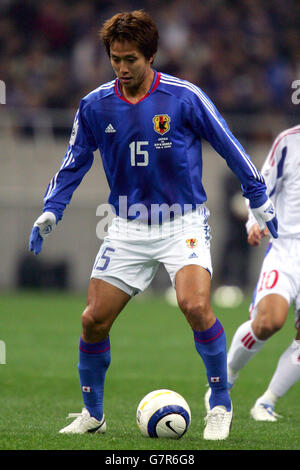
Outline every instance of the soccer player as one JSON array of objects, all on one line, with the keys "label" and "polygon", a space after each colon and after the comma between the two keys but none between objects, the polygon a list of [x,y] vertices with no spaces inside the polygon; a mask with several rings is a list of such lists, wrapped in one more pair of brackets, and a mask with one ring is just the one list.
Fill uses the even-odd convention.
[{"label": "soccer player", "polygon": [[[268,244],[250,309],[250,319],[241,325],[237,330],[233,338],[228,354],[228,380],[229,388],[233,387],[239,372],[257,352],[261,350],[267,340],[283,326],[286,320],[290,305],[294,302],[295,310],[295,324],[297,331],[296,337],[291,344],[280,357],[276,370],[268,387],[264,394],[257,399],[250,413],[253,420],[276,422],[279,415],[273,411],[277,400],[285,394],[300,378],[300,202],[300,158],[299,154],[300,142],[300,125],[281,132],[275,140],[264,164],[262,170],[267,186],[267,193],[273,201],[278,217],[279,225],[278,232],[279,236],[278,240],[273,240]],[[267,235],[267,230],[261,232],[250,209],[248,221],[246,225],[249,244],[253,246],[260,246],[262,236]]]},{"label": "soccer player", "polygon": [[178,304],[192,329],[196,348],[204,363],[211,388],[210,409],[207,414],[204,438],[210,440],[224,440],[229,434],[233,411],[227,388],[227,358],[225,333],[210,304],[210,288],[212,272],[210,246],[209,212],[205,205],[206,195],[202,182],[202,163],[201,140],[206,139],[225,160],[241,182],[243,193],[263,227],[268,226],[273,236],[277,238],[277,221],[273,205],[267,195],[264,179],[242,147],[229,130],[216,108],[200,88],[186,81],[155,71],[153,64],[158,45],[158,31],[152,19],[143,10],[116,14],[105,22],[100,32],[116,78],[100,86],[82,99],[75,120],[68,148],[58,173],[52,178],[45,194],[43,214],[36,220],[30,238],[30,248],[36,255],[40,252],[44,238],[55,226],[62,217],[65,208],[82,179],[93,163],[93,152],[99,148],[110,189],[109,200],[116,214],[97,256],[92,270],[86,309],[82,315],[82,332],[79,344],[79,362],[78,367],[84,408],[77,418],[59,432],[66,433],[105,432],[106,424],[103,412],[103,398],[105,375],[110,363],[110,346],[109,333],[113,323],[131,297],[147,288],[152,281],[159,263],[164,264],[176,289]]}]

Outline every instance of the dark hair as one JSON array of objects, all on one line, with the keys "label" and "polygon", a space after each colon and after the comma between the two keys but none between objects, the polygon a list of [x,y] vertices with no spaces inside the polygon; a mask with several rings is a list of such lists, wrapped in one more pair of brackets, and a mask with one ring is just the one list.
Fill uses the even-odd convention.
[{"label": "dark hair", "polygon": [[157,52],[159,35],[155,24],[150,16],[142,10],[134,10],[136,11],[118,13],[106,21],[99,32],[99,36],[103,41],[108,55],[110,58],[110,47],[114,41],[128,41],[135,42],[140,51],[148,60]]}]

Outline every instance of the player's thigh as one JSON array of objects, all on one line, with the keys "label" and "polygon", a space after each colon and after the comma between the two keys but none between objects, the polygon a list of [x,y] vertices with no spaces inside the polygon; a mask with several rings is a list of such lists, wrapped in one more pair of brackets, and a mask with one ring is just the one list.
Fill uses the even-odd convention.
[{"label": "player's thigh", "polygon": [[[210,285],[210,280],[213,272],[211,260],[209,227],[202,216],[193,213],[194,220],[192,219],[190,224],[185,226],[183,230],[178,232],[161,242],[162,253],[159,259],[164,265],[170,277],[173,286],[177,289],[178,275],[179,270],[188,266],[196,266],[203,269],[196,269],[200,274],[204,268],[203,275],[199,274],[197,277],[201,276],[201,282],[205,283]],[[187,271],[187,276],[191,282],[191,286],[200,284],[198,282],[194,283],[192,277],[189,273],[190,269]],[[180,278],[183,277],[181,273]]]},{"label": "player's thigh", "polygon": [[283,243],[272,246],[270,243],[271,248],[267,250],[261,269],[250,308],[250,316],[252,320],[257,316],[259,311],[260,316],[272,316],[276,321],[276,318],[285,317],[289,306],[295,298],[297,293],[297,282],[293,267],[293,258],[288,251],[288,247]]},{"label": "player's thigh", "polygon": [[194,298],[202,299],[205,305],[209,304],[210,294],[211,280],[210,275],[208,271],[202,267],[197,265],[186,265],[177,271],[175,278],[176,293],[178,301],[181,301],[185,299],[196,299]]},{"label": "player's thigh", "polygon": [[128,295],[133,296],[140,292],[144,291],[150,284],[155,275],[159,263],[152,258],[151,244],[144,239],[143,234],[138,234],[140,238],[135,237],[134,239],[128,238],[119,239],[115,237],[106,237],[98,252],[91,274],[91,278],[100,279],[114,285],[128,294]]}]

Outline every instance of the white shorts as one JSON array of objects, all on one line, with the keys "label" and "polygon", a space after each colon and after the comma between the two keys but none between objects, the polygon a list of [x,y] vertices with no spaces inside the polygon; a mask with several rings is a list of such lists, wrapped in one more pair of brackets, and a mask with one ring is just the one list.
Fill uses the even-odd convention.
[{"label": "white shorts", "polygon": [[160,262],[164,265],[170,277],[172,283],[175,288],[175,277],[178,270],[187,265],[198,265],[208,270],[212,277],[212,268],[210,250],[210,228],[207,222],[209,210],[202,204],[194,211],[165,222],[160,225],[148,225],[139,221],[122,219],[118,217],[114,218],[96,258],[90,278],[102,279],[121,289],[132,296],[146,289],[153,279]]},{"label": "white shorts", "polygon": [[292,239],[282,238],[274,240],[268,244],[259,277],[258,282],[254,291],[252,302],[250,306],[250,318],[254,319],[257,313],[257,306],[261,299],[270,294],[278,294],[285,298],[290,306],[294,301],[295,307],[295,321],[296,327],[300,326],[300,239]]}]

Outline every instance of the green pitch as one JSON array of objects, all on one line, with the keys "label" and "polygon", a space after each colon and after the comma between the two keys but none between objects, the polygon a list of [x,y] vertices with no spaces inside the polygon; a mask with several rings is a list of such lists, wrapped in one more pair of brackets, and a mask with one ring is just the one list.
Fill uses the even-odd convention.
[{"label": "green pitch", "polygon": [[[191,331],[180,311],[169,305],[162,298],[146,297],[136,298],[131,301],[116,322],[111,332],[111,365],[107,375],[104,402],[108,430],[105,435],[66,436],[58,434],[58,430],[70,422],[65,419],[69,412],[81,412],[82,404],[77,371],[77,354],[80,331],[80,317],[85,304],[85,296],[57,293],[25,293],[1,294],[0,309],[0,339],[6,344],[6,365],[0,365],[0,450],[82,450],[86,449],[101,450],[245,450],[300,449],[299,426],[300,414],[299,397],[300,383],[296,384],[278,404],[276,411],[284,416],[278,423],[257,423],[249,419],[249,411],[257,397],[264,391],[280,355],[294,337],[293,318],[292,312],[284,329],[272,338],[264,348],[241,373],[232,395],[234,414],[232,431],[228,440],[217,443],[204,441],[202,437],[205,412],[203,398],[206,388],[206,380],[204,368],[195,348]],[[138,430],[135,419],[136,408],[142,397],[153,389],[170,388],[182,394],[189,403],[192,414],[191,427],[181,440],[151,439],[143,437]],[[224,326],[229,344],[236,327],[247,318],[248,300],[238,309],[214,309]]]}]

